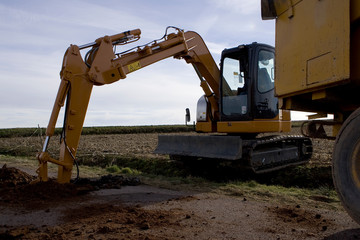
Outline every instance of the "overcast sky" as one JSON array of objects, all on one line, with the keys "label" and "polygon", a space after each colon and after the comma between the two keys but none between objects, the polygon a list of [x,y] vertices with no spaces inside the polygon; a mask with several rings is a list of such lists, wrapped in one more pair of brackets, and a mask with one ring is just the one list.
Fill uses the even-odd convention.
[{"label": "overcast sky", "polygon": [[[60,82],[59,73],[64,52],[70,44],[82,45],[105,35],[111,35],[128,30],[140,28],[142,32],[140,40],[133,45],[126,45],[123,50],[162,37],[167,26],[176,26],[182,29],[196,31],[202,36],[217,63],[218,63],[222,49],[250,43],[255,41],[274,45],[274,21],[262,21],[260,13],[260,0],[133,0],[129,1],[109,0],[100,1],[88,0],[64,0],[60,1],[44,0],[13,0],[0,2],[0,128],[21,127],[46,127]],[[184,124],[185,108],[190,108],[193,122],[195,118],[197,100],[203,93],[200,87],[198,78],[192,67],[183,61],[170,58],[130,74],[125,79],[109,85],[94,87],[84,126]],[[60,115],[57,126],[62,126],[62,119]]]}]

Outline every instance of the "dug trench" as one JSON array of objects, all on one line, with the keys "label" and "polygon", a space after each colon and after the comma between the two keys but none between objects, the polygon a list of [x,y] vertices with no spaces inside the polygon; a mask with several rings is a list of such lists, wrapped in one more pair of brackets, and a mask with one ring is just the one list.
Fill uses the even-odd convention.
[{"label": "dug trench", "polygon": [[[319,148],[308,165],[283,170],[272,174],[257,176],[232,170],[225,166],[205,169],[196,176],[176,164],[158,156],[153,157],[150,153],[156,144],[155,139],[157,134],[92,135],[83,136],[79,152],[80,160],[88,161],[88,165],[106,162],[105,169],[114,170],[114,175],[104,175],[94,178],[81,178],[75,183],[61,185],[52,180],[46,183],[30,183],[35,179],[32,166],[16,162],[16,157],[2,155],[0,160],[8,165],[2,167],[0,177],[0,239],[356,239],[360,238],[360,229],[342,209],[337,199],[333,194],[330,165],[331,149],[326,141],[314,141],[314,146]],[[25,139],[24,138],[0,139],[1,146]],[[111,145],[120,142],[122,146],[115,148]],[[133,175],[125,175],[118,174],[130,171]],[[23,150],[32,148],[29,143]],[[257,188],[264,185],[265,191]],[[153,161],[149,166],[148,161]],[[304,194],[298,192],[309,192]]]}]

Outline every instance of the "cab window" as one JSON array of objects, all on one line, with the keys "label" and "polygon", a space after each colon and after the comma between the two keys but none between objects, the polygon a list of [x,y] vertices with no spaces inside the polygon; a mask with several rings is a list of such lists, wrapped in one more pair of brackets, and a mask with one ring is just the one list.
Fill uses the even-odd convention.
[{"label": "cab window", "polygon": [[236,115],[245,115],[249,112],[248,105],[248,98],[246,89],[245,78],[245,68],[241,65],[241,61],[238,55],[235,56],[235,58],[229,57],[224,58],[223,62],[223,66],[222,75],[223,73],[222,82],[222,113],[227,116]]},{"label": "cab window", "polygon": [[257,88],[260,93],[264,93],[269,91],[273,89],[274,87],[274,53],[269,51],[263,50],[262,49],[259,53],[258,60],[258,75]]}]

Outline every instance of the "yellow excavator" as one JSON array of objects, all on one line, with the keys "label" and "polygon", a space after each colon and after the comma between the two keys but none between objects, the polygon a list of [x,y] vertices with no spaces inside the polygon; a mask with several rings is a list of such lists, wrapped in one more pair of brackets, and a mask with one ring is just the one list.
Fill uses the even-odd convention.
[{"label": "yellow excavator", "polygon": [[[351,217],[360,224],[360,100],[359,96],[360,88],[360,71],[358,65],[360,61],[360,0],[261,0],[262,19],[276,19],[276,65],[275,70],[276,74],[275,81],[276,94],[279,99],[279,108],[286,110],[299,110],[317,113],[310,117],[314,119],[331,114],[335,115],[333,120],[314,120],[305,125],[305,131],[309,137],[331,138],[335,139],[332,161],[333,178],[335,187],[341,201]],[[329,134],[324,130],[326,125],[334,130]]]},{"label": "yellow excavator", "polygon": [[[204,92],[197,105],[197,114],[196,131],[208,134],[193,135],[159,136],[159,141],[156,153],[169,154],[172,158],[199,160],[216,159],[220,161],[232,161],[250,168],[256,172],[271,171],[288,166],[307,162],[312,155],[312,144],[309,138],[300,136],[279,136],[255,137],[260,133],[273,133],[290,131],[290,111],[278,109],[278,100],[274,96],[274,48],[264,44],[253,43],[223,50],[221,58],[220,71],[202,38],[197,33],[190,31],[185,32],[180,28],[169,27],[162,38],[140,46],[118,53],[114,50],[117,45],[125,45],[139,40],[141,31],[138,29],[111,36],[105,36],[97,39],[91,43],[79,46],[71,44],[65,53],[60,74],[61,78],[60,85],[46,132],[46,138],[42,152],[37,155],[40,165],[38,171],[39,181],[48,181],[47,162],[58,164],[58,182],[65,183],[70,181],[79,141],[92,89],[94,85],[110,84],[122,79],[126,78],[127,74],[132,73],[158,61],[171,57],[184,60],[193,66],[200,80],[200,85]],[[60,108],[65,105],[65,110],[59,159],[54,159],[47,151],[50,138],[53,135]],[[80,50],[88,49],[83,60]]]}]

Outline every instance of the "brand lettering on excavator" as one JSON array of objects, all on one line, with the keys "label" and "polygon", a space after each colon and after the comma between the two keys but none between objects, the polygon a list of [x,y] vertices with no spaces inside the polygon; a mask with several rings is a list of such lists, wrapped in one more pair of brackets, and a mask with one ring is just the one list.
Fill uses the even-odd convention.
[{"label": "brand lettering on excavator", "polygon": [[139,61],[135,61],[137,62],[132,63],[128,65],[127,65],[129,72],[132,72],[137,70],[141,68],[141,65]]}]

